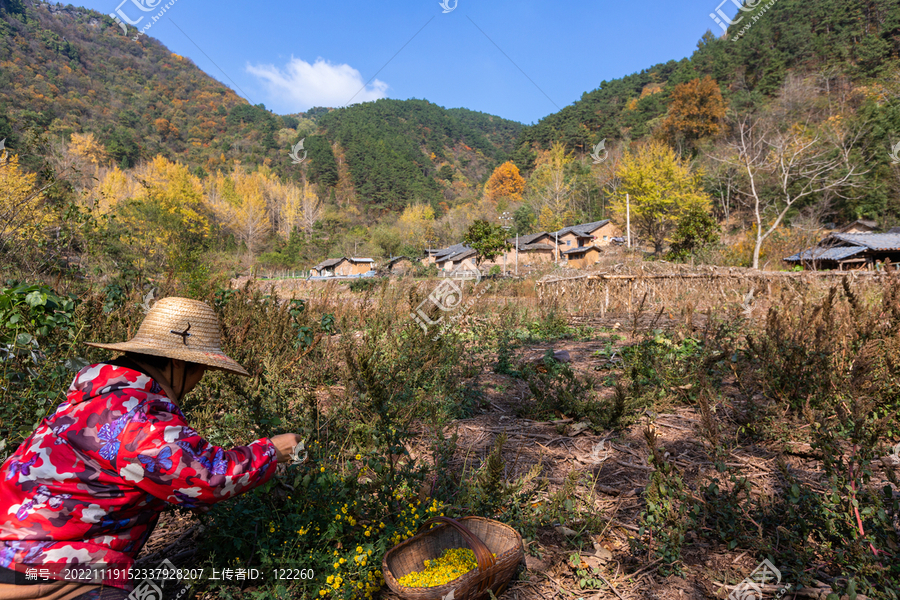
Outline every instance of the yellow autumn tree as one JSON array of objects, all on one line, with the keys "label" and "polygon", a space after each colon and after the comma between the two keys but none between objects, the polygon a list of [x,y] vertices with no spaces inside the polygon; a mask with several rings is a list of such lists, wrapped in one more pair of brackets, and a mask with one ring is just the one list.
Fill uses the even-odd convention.
[{"label": "yellow autumn tree", "polygon": [[560,228],[549,226],[555,223],[567,224],[573,220],[575,215],[572,205],[572,191],[573,185],[572,176],[567,166],[574,161],[574,153],[566,151],[565,145],[560,142],[555,142],[550,149],[539,154],[534,171],[529,182],[531,189],[532,207],[539,218],[539,224],[542,229],[550,231]]},{"label": "yellow autumn tree", "polygon": [[701,174],[693,171],[690,164],[680,158],[671,147],[663,143],[653,141],[639,147],[634,152],[626,151],[622,157],[616,172],[621,182],[614,194],[613,210],[617,213],[619,224],[626,224],[626,211],[630,211],[631,230],[639,237],[653,244],[656,253],[661,252],[669,236],[673,232],[680,217],[688,211],[697,210],[708,212],[712,201],[703,190]]},{"label": "yellow autumn tree", "polygon": [[18,155],[10,155],[5,150],[0,155],[0,244],[10,249],[8,244],[17,244],[33,239],[40,234],[43,229],[50,224],[51,218],[48,212],[42,209],[44,198],[44,189],[36,189],[36,175],[20,169]]},{"label": "yellow autumn tree", "polygon": [[95,138],[93,133],[82,134],[76,133],[71,133],[70,140],[69,150],[75,155],[85,159],[95,165],[103,164],[107,162],[108,156],[104,146]]},{"label": "yellow autumn tree", "polygon": [[260,245],[272,231],[272,217],[269,210],[270,200],[272,196],[273,182],[267,173],[248,172],[237,161],[230,175],[217,174],[208,191],[207,196],[208,203],[219,219],[246,247],[251,258],[256,254]]},{"label": "yellow autumn tree", "polygon": [[666,116],[661,123],[659,132],[665,141],[673,145],[685,142],[690,145],[703,138],[717,136],[722,130],[722,123],[726,114],[726,105],[717,82],[708,75],[702,79],[698,78],[675,86]]},{"label": "yellow autumn tree", "polygon": [[555,212],[548,206],[544,206],[541,212],[538,216],[538,226],[540,230],[551,232],[559,230],[566,226],[566,221],[563,215]]},{"label": "yellow autumn tree", "polygon": [[403,243],[419,252],[424,251],[428,243],[434,240],[435,236],[434,225],[435,214],[431,206],[424,204],[414,204],[406,207],[397,222],[397,228]]},{"label": "yellow autumn tree", "polygon": [[286,238],[290,236],[294,229],[300,227],[302,210],[301,206],[302,194],[302,189],[292,182],[288,181],[286,182],[278,182],[275,186],[274,193],[276,197],[277,227],[277,232]]},{"label": "yellow autumn tree", "polygon": [[518,167],[509,160],[499,166],[494,170],[485,187],[485,196],[489,199],[495,202],[502,199],[506,199],[510,201],[521,201],[523,193],[525,189],[526,181],[520,174]]},{"label": "yellow autumn tree", "polygon": [[101,214],[108,214],[114,210],[118,204],[133,194],[132,190],[133,186],[127,175],[116,166],[115,166],[103,175],[97,188],[96,192],[99,198],[96,207]]},{"label": "yellow autumn tree", "polygon": [[303,187],[302,194],[300,198],[300,206],[299,221],[308,237],[311,237],[314,225],[321,217],[323,212],[322,203],[310,182],[306,180]]},{"label": "yellow autumn tree", "polygon": [[135,178],[141,183],[126,200],[117,202],[113,211],[115,218],[110,223],[136,269],[157,272],[175,256],[185,256],[203,246],[209,236],[211,228],[209,214],[204,202],[203,188],[199,179],[190,173],[185,165],[172,162],[159,155],[151,161],[136,168],[133,173]]}]

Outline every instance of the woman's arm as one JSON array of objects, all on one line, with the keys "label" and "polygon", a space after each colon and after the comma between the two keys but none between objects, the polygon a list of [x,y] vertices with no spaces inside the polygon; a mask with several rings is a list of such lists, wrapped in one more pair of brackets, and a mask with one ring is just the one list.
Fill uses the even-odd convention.
[{"label": "woman's arm", "polygon": [[114,466],[122,478],[160,499],[189,508],[216,503],[259,486],[271,478],[285,446],[285,439],[278,440],[280,448],[270,439],[260,439],[246,446],[237,447],[229,450],[210,444],[188,425],[179,409],[169,402],[150,401],[144,412],[126,426],[121,435],[122,443]]}]

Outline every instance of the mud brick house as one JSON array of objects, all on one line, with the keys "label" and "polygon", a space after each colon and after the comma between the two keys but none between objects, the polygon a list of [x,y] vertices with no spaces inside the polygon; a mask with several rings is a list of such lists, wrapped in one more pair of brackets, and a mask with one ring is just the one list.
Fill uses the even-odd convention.
[{"label": "mud brick house", "polygon": [[446,259],[449,256],[470,249],[467,245],[460,243],[445,248],[437,249],[425,249],[426,256],[420,262],[425,266],[436,264],[440,260]]},{"label": "mud brick house", "polygon": [[900,261],[900,233],[832,233],[826,237],[816,246],[802,251],[783,260],[789,264],[800,265],[808,269],[819,270],[874,270],[880,268],[888,260],[896,266]]},{"label": "mud brick house", "polygon": [[335,274],[338,276],[352,276],[361,275],[375,270],[376,265],[374,260],[370,258],[357,258],[349,257],[344,259],[341,263],[335,267]]},{"label": "mud brick house", "polygon": [[345,260],[344,258],[336,258],[334,259],[328,259],[319,263],[311,269],[311,276],[316,277],[328,277],[335,276],[335,268]]},{"label": "mud brick house", "polygon": [[[553,235],[547,231],[518,237],[518,263],[525,266],[552,262],[555,257],[555,243]],[[514,265],[516,261],[516,238],[510,238],[506,240],[510,245],[510,250],[495,260],[495,264],[503,264],[504,257],[507,265]]]},{"label": "mud brick house", "polygon": [[410,258],[403,256],[391,258],[386,264],[384,268],[391,274],[402,275],[408,273],[413,269],[414,265],[413,261]]},{"label": "mud brick house", "polygon": [[600,247],[612,244],[612,238],[620,236],[620,232],[617,227],[608,220],[570,226],[553,233],[554,239],[558,239],[561,252],[591,245]]},{"label": "mud brick house", "polygon": [[466,248],[458,252],[449,253],[435,259],[435,263],[441,271],[448,272],[458,270],[477,271],[478,269],[476,262],[477,253],[474,249],[466,247]]},{"label": "mud brick house", "polygon": [[602,251],[598,246],[591,245],[565,251],[561,254],[567,259],[566,268],[583,269],[595,264],[599,261]]},{"label": "mud brick house", "polygon": [[466,244],[457,244],[441,249],[426,249],[427,256],[421,261],[424,266],[435,264],[440,271],[449,272],[458,269],[463,269],[473,271],[477,270],[476,261],[477,252]]}]

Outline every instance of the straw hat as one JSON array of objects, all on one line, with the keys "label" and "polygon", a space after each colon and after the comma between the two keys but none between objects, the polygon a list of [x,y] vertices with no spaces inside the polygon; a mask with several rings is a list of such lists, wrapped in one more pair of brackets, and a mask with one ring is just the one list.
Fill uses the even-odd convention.
[{"label": "straw hat", "polygon": [[206,303],[185,298],[172,297],[161,299],[150,309],[134,338],[123,343],[86,343],[90,346],[117,351],[138,353],[181,360],[247,376],[248,372],[233,360],[224,354],[221,348],[221,332],[216,314]]}]

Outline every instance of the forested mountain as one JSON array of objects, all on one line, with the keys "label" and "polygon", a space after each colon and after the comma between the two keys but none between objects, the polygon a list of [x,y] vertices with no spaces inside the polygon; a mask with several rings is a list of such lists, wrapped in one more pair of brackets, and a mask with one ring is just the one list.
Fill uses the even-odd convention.
[{"label": "forested mountain", "polygon": [[344,154],[360,198],[380,208],[400,209],[414,199],[435,202],[444,199],[434,178],[444,164],[444,180],[459,169],[480,183],[511,150],[522,124],[464,109],[446,110],[424,100],[369,102],[338,110],[316,108],[300,114],[277,116],[260,105],[254,107],[195,66],[189,59],[173,54],[154,38],[125,36],[109,17],[88,9],[15,0],[0,0],[0,125],[0,138],[8,137],[8,146],[17,148],[18,137],[33,127],[65,140],[73,133],[93,133],[111,158],[124,169],[159,155],[184,163],[201,175],[229,168],[236,158],[246,165],[268,164],[277,175],[295,178],[300,174],[287,154],[292,146],[304,137],[312,179],[326,191],[339,183],[334,151]]},{"label": "forested mountain", "polygon": [[[401,209],[413,198],[430,203],[436,203],[445,199],[437,179],[450,180],[457,171],[470,181],[481,182],[490,174],[492,168],[503,162],[521,125],[500,118],[460,109],[451,112],[425,100],[383,100],[331,111],[318,120],[319,130],[329,141],[336,142],[343,149],[357,194],[380,208]],[[314,181],[331,185],[336,182],[336,168],[321,167],[333,160],[329,149],[322,147],[322,154],[311,154],[311,176]]]},{"label": "forested mountain", "polygon": [[[900,4],[896,0],[746,0],[726,34],[711,20],[710,25],[721,38],[707,31],[691,58],[659,64],[630,75],[600,83],[599,87],[582,95],[581,99],[523,130],[511,159],[524,171],[531,171],[536,151],[560,141],[581,156],[589,154],[595,144],[606,139],[608,147],[624,147],[652,137],[661,138],[701,163],[707,154],[722,154],[737,121],[750,114],[759,117],[794,110],[794,120],[816,122],[839,117],[849,130],[858,129],[862,135],[853,143],[857,161],[867,166],[865,193],[839,203],[831,218],[842,220],[865,216],[889,222],[900,217],[900,179],[890,158],[890,149],[900,138]],[[717,84],[728,117],[705,115],[712,127],[705,135],[679,136],[677,121],[692,120],[701,115],[673,114],[673,93],[679,88],[709,77]],[[778,100],[796,94],[788,109]]]},{"label": "forested mountain", "polygon": [[[380,100],[337,109],[322,107],[282,116],[249,102],[152,38],[126,36],[109,17],[86,9],[19,0],[0,0],[0,136],[16,158],[0,184],[37,216],[29,221],[20,210],[17,223],[0,223],[0,251],[7,252],[29,236],[54,232],[59,251],[36,250],[35,264],[91,252],[97,259],[93,271],[148,272],[199,263],[196,256],[213,256],[242,265],[308,266],[326,256],[419,254],[424,247],[458,243],[472,222],[512,216],[516,232],[526,233],[608,218],[622,220],[623,199],[639,214],[641,198],[661,198],[669,204],[652,209],[645,224],[657,253],[671,243],[675,224],[703,218],[731,235],[722,262],[757,265],[766,237],[788,239],[783,226],[805,221],[812,232],[825,222],[870,217],[889,227],[900,223],[900,163],[891,160],[891,149],[900,139],[900,9],[896,0],[748,0],[725,36],[704,35],[691,58],[662,64],[607,82],[533,127],[463,108],[445,109],[426,100]],[[122,232],[157,229],[173,250],[151,257],[139,236]],[[604,139],[603,160],[591,159],[590,152]],[[294,147],[305,158],[298,164],[288,155]]]},{"label": "forested mountain", "polygon": [[[585,148],[603,139],[636,139],[648,135],[666,112],[672,91],[677,85],[708,75],[718,82],[725,97],[738,105],[760,103],[778,91],[790,70],[817,71],[827,81],[846,76],[855,81],[867,80],[896,72],[900,55],[900,4],[894,0],[779,0],[773,3],[750,0],[744,3],[757,8],[735,16],[742,19],[730,27],[726,36],[718,37],[709,32],[698,42],[698,48],[691,58],[656,65],[634,74],[610,81],[602,81],[597,89],[584,93],[580,100],[547,117],[523,131],[520,143],[533,142],[544,148],[559,140],[574,148]],[[740,32],[751,22],[751,27],[740,37]],[[720,33],[719,27],[710,20],[710,26]]]}]

